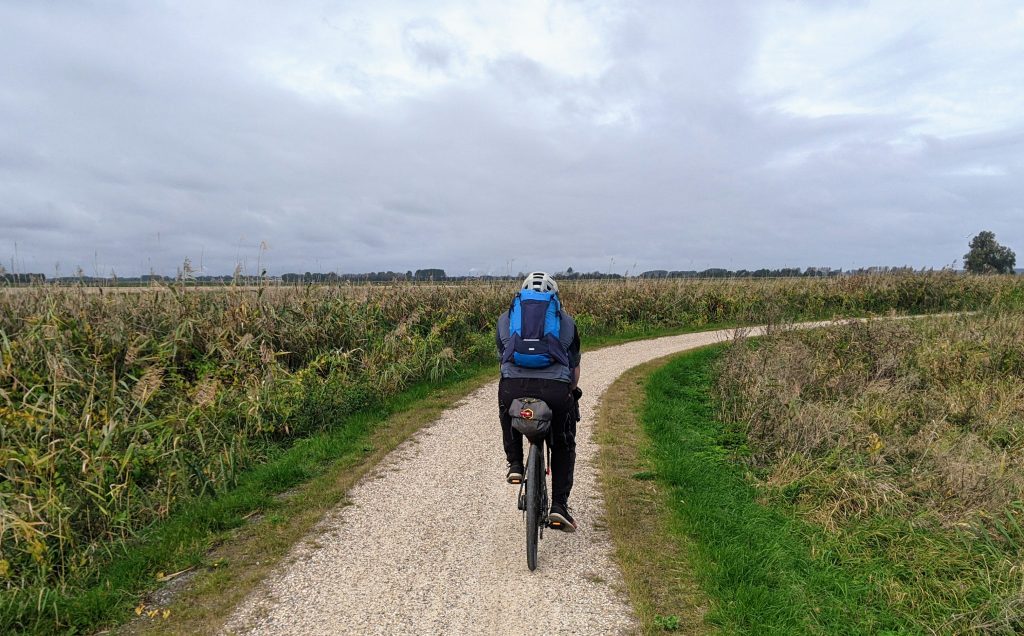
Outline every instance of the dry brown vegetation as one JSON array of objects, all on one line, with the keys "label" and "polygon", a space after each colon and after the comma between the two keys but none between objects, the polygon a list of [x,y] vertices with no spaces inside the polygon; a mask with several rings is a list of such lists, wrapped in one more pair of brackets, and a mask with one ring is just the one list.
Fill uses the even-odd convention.
[{"label": "dry brown vegetation", "polygon": [[[1024,575],[1019,566],[1024,544],[1024,313],[994,310],[974,315],[909,321],[874,321],[806,332],[782,330],[755,342],[737,341],[723,357],[718,370],[717,397],[723,421],[738,423],[749,444],[740,453],[749,463],[766,502],[778,503],[831,533],[846,564],[885,584],[888,601],[930,630],[957,632],[1010,632],[1022,628]],[[890,575],[885,568],[892,566],[902,571]]]}]

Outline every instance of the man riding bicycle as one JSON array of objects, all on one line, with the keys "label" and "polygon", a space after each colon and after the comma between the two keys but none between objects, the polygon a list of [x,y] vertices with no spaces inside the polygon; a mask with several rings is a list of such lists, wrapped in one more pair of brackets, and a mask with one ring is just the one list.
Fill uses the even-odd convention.
[{"label": "man riding bicycle", "polygon": [[[512,419],[508,412],[510,404],[517,398],[532,397],[545,401],[552,411],[550,447],[551,451],[552,503],[548,519],[551,524],[568,532],[575,532],[576,524],[567,505],[572,486],[575,460],[577,408],[576,402],[581,394],[577,388],[580,372],[580,341],[574,320],[557,302],[558,286],[551,276],[543,272],[533,272],[527,276],[511,309],[498,316],[496,342],[501,365],[498,399],[504,449],[509,466],[507,476],[508,483],[520,483],[523,478],[523,435],[512,427]],[[554,298],[556,310],[543,326],[542,354],[535,356],[521,346],[524,323],[533,320],[545,321],[545,316],[520,308],[524,294],[534,292],[531,298]]]}]

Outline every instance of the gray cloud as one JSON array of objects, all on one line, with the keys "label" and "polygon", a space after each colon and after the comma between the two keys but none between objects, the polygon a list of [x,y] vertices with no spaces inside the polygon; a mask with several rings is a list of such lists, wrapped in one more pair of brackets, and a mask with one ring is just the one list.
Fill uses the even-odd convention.
[{"label": "gray cloud", "polygon": [[463,56],[461,49],[456,39],[434,20],[426,19],[417,19],[407,24],[403,31],[403,44],[407,52],[413,57],[417,64],[431,70],[446,70]]},{"label": "gray cloud", "polygon": [[[982,133],[919,131],[931,114],[890,109],[817,117],[793,113],[779,105],[780,95],[755,95],[745,87],[763,35],[758,11],[744,3],[683,6],[679,3],[628,3],[607,14],[588,8],[605,62],[571,73],[563,61],[512,47],[489,50],[460,39],[456,24],[420,14],[420,4],[391,5],[363,21],[296,5],[281,16],[271,7],[86,3],[9,3],[0,7],[0,56],[13,62],[0,70],[0,255],[17,253],[26,270],[107,273],[171,272],[187,256],[210,272],[229,273],[238,259],[254,270],[257,257],[274,272],[332,269],[350,271],[441,266],[453,272],[546,268],[622,269],[897,264],[941,266],[962,255],[970,234],[992,228],[1003,242],[1024,251],[1024,122],[1004,120]],[[908,25],[906,37],[882,43],[870,58],[843,71],[875,100],[899,102],[908,77],[922,87],[944,82],[944,58],[929,45],[929,33]],[[426,74],[409,80],[377,69],[404,59]],[[400,57],[386,59],[374,48],[393,41]]]}]

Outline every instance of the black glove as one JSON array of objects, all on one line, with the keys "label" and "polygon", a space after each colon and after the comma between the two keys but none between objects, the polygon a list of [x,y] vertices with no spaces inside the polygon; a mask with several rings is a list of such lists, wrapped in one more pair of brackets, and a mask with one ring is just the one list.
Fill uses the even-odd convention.
[{"label": "black glove", "polygon": [[579,401],[583,395],[583,394],[582,390],[578,387],[577,387],[572,390],[571,394],[572,394],[573,398],[576,402],[580,402]]},{"label": "black glove", "polygon": [[579,401],[583,394],[582,390],[577,387],[571,393],[574,400],[573,409],[573,415],[576,422],[580,422],[581,418],[579,405]]}]

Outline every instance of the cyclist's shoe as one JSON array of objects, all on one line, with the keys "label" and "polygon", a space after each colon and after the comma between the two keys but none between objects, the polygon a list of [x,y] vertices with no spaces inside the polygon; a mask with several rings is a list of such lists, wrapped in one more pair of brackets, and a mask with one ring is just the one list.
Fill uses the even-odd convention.
[{"label": "cyclist's shoe", "polygon": [[557,503],[553,503],[548,516],[548,523],[549,527],[567,532],[574,532],[577,527],[576,523],[570,513],[567,505]]},{"label": "cyclist's shoe", "polygon": [[508,484],[521,484],[523,480],[525,471],[522,462],[510,462],[507,477]]}]

